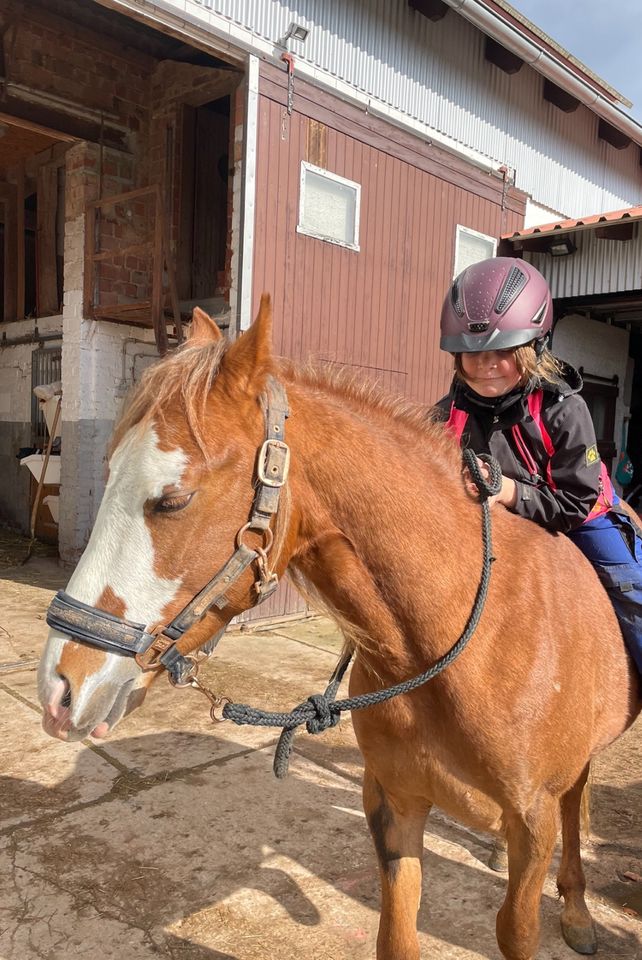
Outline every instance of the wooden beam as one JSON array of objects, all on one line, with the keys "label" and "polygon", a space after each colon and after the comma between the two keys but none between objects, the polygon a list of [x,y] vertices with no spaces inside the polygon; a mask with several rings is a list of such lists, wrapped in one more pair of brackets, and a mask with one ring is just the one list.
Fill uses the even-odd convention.
[{"label": "wooden beam", "polygon": [[163,244],[165,252],[165,264],[169,289],[171,306],[174,319],[175,333],[179,345],[183,340],[183,335],[181,314],[177,289],[174,262],[171,251],[168,220],[160,207],[159,211],[161,215],[162,225]]},{"label": "wooden beam", "polygon": [[196,147],[196,137],[195,108],[183,104],[181,112],[180,126],[181,134],[181,154],[178,186],[179,194],[179,210],[178,217],[176,273],[179,296],[183,299],[190,299],[192,295],[192,274],[194,223],[194,183]]},{"label": "wooden beam", "polygon": [[442,19],[448,11],[449,7],[443,0],[408,0],[408,5],[412,8],[430,20],[436,22]]},{"label": "wooden beam", "polygon": [[152,240],[148,240],[122,247],[119,246],[117,250],[107,250],[93,255],[93,261],[97,263],[102,261],[111,260],[117,257],[123,257],[127,255],[148,255],[152,247]]},{"label": "wooden beam", "polygon": [[47,128],[52,131],[54,136],[64,134],[70,139],[85,140],[96,143],[102,142],[105,147],[110,147],[128,152],[128,136],[126,131],[107,122],[101,127],[100,122],[81,118],[55,108],[13,97],[6,94],[0,96],[0,112],[7,116],[7,122],[27,121],[41,128]]},{"label": "wooden beam", "polygon": [[604,120],[600,118],[598,126],[598,137],[604,140],[616,149],[620,150],[624,149],[630,145],[631,139],[625,134]]},{"label": "wooden beam", "polygon": [[487,36],[485,39],[485,56],[486,60],[492,63],[504,72],[510,75],[517,73],[524,64],[523,60],[493,39]]},{"label": "wooden beam", "polygon": [[16,169],[16,200],[15,204],[16,228],[16,259],[15,263],[16,293],[16,320],[24,320],[25,312],[25,184],[24,163],[20,163]]},{"label": "wooden beam", "polygon": [[2,197],[2,201],[4,209],[4,301],[3,305],[4,311],[3,317],[4,321],[12,321],[16,319],[17,309],[16,280],[16,258],[17,250],[16,227],[16,193],[14,184],[3,184],[3,188],[9,188],[7,195]]},{"label": "wooden beam", "polygon": [[77,138],[54,129],[37,124],[28,119],[14,116],[0,111],[0,123],[3,123],[56,139],[62,142],[71,143],[77,142]]},{"label": "wooden beam", "polygon": [[545,77],[543,91],[543,98],[557,107],[565,113],[571,113],[578,109],[580,101]]},{"label": "wooden beam", "polygon": [[53,164],[44,164],[38,169],[37,178],[37,235],[36,284],[36,304],[38,317],[53,315],[59,312],[59,302],[57,272],[56,221],[58,194],[58,167]]},{"label": "wooden beam", "polygon": [[614,240],[624,242],[632,240],[635,232],[635,223],[628,221],[624,221],[610,226],[606,225],[595,228],[594,233],[596,239]]},{"label": "wooden beam", "polygon": [[119,194],[110,195],[87,203],[87,208],[94,207],[94,208],[111,206],[122,203],[145,196],[150,196],[156,194],[158,188],[155,184],[151,186],[133,189]]},{"label": "wooden beam", "polygon": [[163,204],[160,189],[156,193],[154,235],[154,244],[152,282],[152,321],[156,341],[160,355],[163,356],[167,351],[168,345],[166,323],[163,308],[163,269],[164,265],[163,246]]}]

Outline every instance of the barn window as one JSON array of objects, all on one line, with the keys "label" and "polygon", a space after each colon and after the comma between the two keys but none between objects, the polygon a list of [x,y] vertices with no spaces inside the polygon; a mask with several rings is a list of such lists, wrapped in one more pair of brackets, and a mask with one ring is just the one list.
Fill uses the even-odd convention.
[{"label": "barn window", "polygon": [[329,242],[338,244],[359,251],[359,227],[360,185],[321,168],[302,161],[301,168],[298,232]]},{"label": "barn window", "polygon": [[32,361],[31,380],[31,442],[36,447],[44,447],[47,442],[48,432],[45,421],[45,411],[33,391],[33,387],[53,384],[61,380],[62,347],[42,347],[33,350],[31,357]]},{"label": "barn window", "polygon": [[454,269],[453,276],[457,276],[465,269],[473,264],[485,259],[495,256],[497,247],[496,239],[467,227],[458,224],[456,228]]}]

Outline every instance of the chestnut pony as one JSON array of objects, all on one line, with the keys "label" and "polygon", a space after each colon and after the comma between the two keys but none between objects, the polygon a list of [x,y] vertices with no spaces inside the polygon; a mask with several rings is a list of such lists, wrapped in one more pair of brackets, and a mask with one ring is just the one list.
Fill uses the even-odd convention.
[{"label": "chestnut pony", "polygon": [[[149,626],[168,624],[226,561],[251,510],[257,453],[265,434],[259,398],[270,375],[286,387],[290,410],[285,436],[291,451],[291,468],[276,520],[270,561],[280,577],[289,566],[349,627],[356,654],[349,687],[354,696],[416,676],[452,646],[462,632],[474,602],[482,567],[480,506],[463,488],[458,447],[439,424],[426,423],[425,411],[323,372],[304,371],[272,358],[270,300],[264,296],[256,323],[231,345],[225,344],[210,317],[196,310],[188,343],[147,371],[116,430],[110,461],[110,477],[90,541],[66,591],[83,603]],[[394,700],[354,713],[353,723],[365,764],[363,802],[380,865],[382,904],[377,950],[378,960],[418,960],[416,917],[420,896],[424,821],[433,803],[466,824],[506,835],[510,878],[496,926],[499,946],[507,960],[532,960],[537,952],[541,890],[554,847],[561,809],[563,849],[557,884],[564,899],[562,925],[565,938],[578,952],[595,952],[595,932],[585,901],[579,842],[579,809],[590,758],[625,730],[636,714],[636,683],[613,611],[589,563],[565,537],[553,535],[499,507],[492,508],[495,562],[486,606],[475,634],[462,655],[432,682]],[[75,643],[68,635],[52,629],[40,664],[39,683],[47,730],[66,739],[103,735],[141,700],[156,671],[143,673],[133,658]],[[184,653],[196,648],[254,602],[256,572],[247,568],[230,592],[228,606],[209,614],[180,641]]]}]

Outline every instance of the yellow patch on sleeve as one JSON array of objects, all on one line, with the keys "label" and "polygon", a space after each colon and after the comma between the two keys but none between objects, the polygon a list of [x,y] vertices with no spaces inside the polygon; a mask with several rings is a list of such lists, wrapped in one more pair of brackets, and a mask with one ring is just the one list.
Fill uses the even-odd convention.
[{"label": "yellow patch on sleeve", "polygon": [[587,466],[589,466],[597,462],[600,458],[598,450],[596,445],[592,445],[586,449],[585,457]]}]

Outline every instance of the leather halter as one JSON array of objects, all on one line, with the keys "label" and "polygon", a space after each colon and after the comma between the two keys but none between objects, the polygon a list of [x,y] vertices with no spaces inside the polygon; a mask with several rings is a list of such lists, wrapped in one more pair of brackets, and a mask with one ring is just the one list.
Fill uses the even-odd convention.
[{"label": "leather halter", "polygon": [[[269,377],[260,399],[265,418],[266,438],[258,451],[256,469],[257,481],[250,519],[237,533],[235,551],[215,575],[169,624],[150,633],[145,625],[134,623],[83,603],[63,591],[57,592],[48,609],[46,619],[49,626],[71,636],[74,641],[121,655],[133,656],[143,671],[165,666],[173,683],[184,684],[195,672],[195,657],[183,655],[175,646],[185,633],[205,616],[212,607],[223,609],[229,602],[228,592],[249,566],[256,562],[259,576],[255,583],[255,606],[271,596],[278,584],[278,575],[270,569],[268,557],[274,539],[270,522],[278,511],[280,492],[286,482],[289,468],[290,450],[284,441],[285,421],[289,414],[285,389],[276,379]],[[242,540],[248,530],[260,532],[264,539],[264,547],[250,548]],[[212,650],[224,632],[224,628],[204,645],[208,653]]]}]

